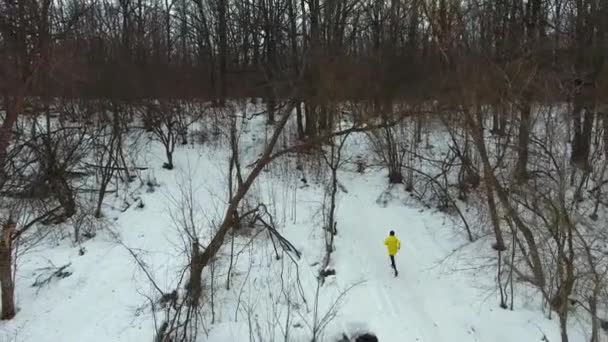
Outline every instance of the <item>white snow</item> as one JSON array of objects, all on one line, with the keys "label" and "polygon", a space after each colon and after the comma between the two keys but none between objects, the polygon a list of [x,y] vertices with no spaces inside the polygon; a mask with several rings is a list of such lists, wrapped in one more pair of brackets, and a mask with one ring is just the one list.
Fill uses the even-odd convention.
[{"label": "white snow", "polygon": [[[486,258],[490,244],[485,238],[468,245],[463,234],[442,214],[420,206],[399,186],[387,191],[385,170],[375,169],[361,175],[346,168],[340,174],[340,181],[348,192],[339,191],[338,234],[331,265],[338,272],[320,288],[319,315],[323,316],[342,292],[355,284],[339,304],[337,315],[329,324],[320,341],[335,341],[343,333],[372,332],[383,342],[419,341],[424,342],[462,341],[505,342],[541,341],[544,335],[551,341],[559,341],[558,322],[546,318],[536,300],[525,293],[517,294],[514,311],[500,309],[493,279],[495,271]],[[179,147],[175,153],[175,171],[160,169],[164,156],[161,146],[153,142],[139,160],[152,168],[142,178],[155,177],[161,185],[151,194],[134,182],[130,190],[145,203],[143,210],[133,206],[123,213],[119,209],[123,197],[109,196],[104,210],[106,229],[98,231],[97,236],[77,246],[70,241],[71,227],[56,227],[59,232],[47,237],[34,248],[20,255],[17,276],[17,303],[19,310],[15,320],[0,323],[0,341],[51,342],[153,341],[154,323],[147,296],[155,296],[154,290],[132,256],[117,240],[132,248],[145,263],[160,287],[169,293],[175,287],[186,263],[181,238],[171,218],[180,197],[180,189],[191,172],[201,233],[208,239],[225,209],[228,150],[210,145]],[[203,308],[205,332],[201,331],[201,341],[234,342],[258,340],[258,332],[270,341],[284,341],[285,325],[290,327],[289,341],[310,341],[319,266],[323,256],[323,240],[320,225],[322,186],[309,177],[309,187],[302,188],[298,175],[283,175],[278,165],[272,172],[264,173],[247,199],[266,199],[283,235],[304,253],[298,263],[301,288],[296,281],[296,269],[284,253],[276,261],[272,244],[264,233],[250,243],[246,235],[236,237],[235,250],[240,251],[230,290],[224,289],[230,248],[224,248],[218,261],[215,304],[215,322],[211,323],[211,313],[208,294]],[[395,230],[403,245],[397,259],[399,277],[393,276],[383,241],[389,230]],[[37,277],[44,274],[43,267],[68,265],[69,277],[53,280],[42,288],[31,287]],[[586,338],[572,329],[571,342],[583,342]],[[255,159],[255,153],[249,152],[245,166]],[[209,274],[206,270],[204,277],[209,290]],[[87,250],[83,256],[78,255],[81,247]],[[298,295],[302,289],[306,303]],[[376,201],[381,195],[388,202]],[[251,321],[256,333],[250,334]]]}]

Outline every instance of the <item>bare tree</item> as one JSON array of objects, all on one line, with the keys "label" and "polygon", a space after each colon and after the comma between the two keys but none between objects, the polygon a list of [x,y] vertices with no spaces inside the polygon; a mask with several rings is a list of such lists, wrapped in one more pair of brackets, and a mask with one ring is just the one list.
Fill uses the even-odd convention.
[{"label": "bare tree", "polygon": [[172,170],[174,166],[173,161],[173,154],[179,138],[178,116],[177,112],[182,109],[178,106],[168,102],[164,102],[157,104],[149,104],[147,107],[146,115],[151,124],[152,131],[156,139],[164,145],[167,162],[163,164],[163,168],[170,170]]},{"label": "bare tree", "polygon": [[334,250],[334,241],[335,237],[338,233],[337,226],[338,223],[336,218],[337,214],[337,195],[339,187],[338,171],[345,163],[342,152],[348,138],[349,133],[342,136],[332,138],[329,144],[328,151],[322,148],[321,154],[326,164],[330,171],[331,177],[329,182],[325,190],[326,203],[324,203],[324,213],[325,221],[323,226],[325,237],[325,258],[323,264],[323,272],[329,266],[332,254]]}]

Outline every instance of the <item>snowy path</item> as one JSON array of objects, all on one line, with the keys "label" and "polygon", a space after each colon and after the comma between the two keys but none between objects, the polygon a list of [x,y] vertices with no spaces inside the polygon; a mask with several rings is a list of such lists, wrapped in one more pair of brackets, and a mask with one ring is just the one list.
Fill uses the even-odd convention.
[{"label": "snowy path", "polygon": [[[359,325],[375,333],[382,342],[401,342],[414,341],[427,342],[460,341],[530,341],[542,338],[541,327],[549,322],[525,310],[512,312],[499,309],[496,304],[496,296],[472,287],[472,277],[460,273],[443,271],[437,264],[462,241],[452,227],[444,224],[440,214],[405,206],[396,200],[385,208],[375,203],[375,199],[385,187],[383,179],[348,183],[349,192],[340,199],[338,216],[339,234],[335,255],[335,264],[338,274],[337,283],[343,288],[362,279],[366,282],[350,293],[348,303],[344,308],[343,318],[355,320],[354,326]],[[401,250],[396,259],[399,276],[394,277],[383,241],[390,229],[395,230],[402,243]],[[491,279],[492,275],[487,273],[486,279]],[[442,233],[442,238],[434,238]]]}]

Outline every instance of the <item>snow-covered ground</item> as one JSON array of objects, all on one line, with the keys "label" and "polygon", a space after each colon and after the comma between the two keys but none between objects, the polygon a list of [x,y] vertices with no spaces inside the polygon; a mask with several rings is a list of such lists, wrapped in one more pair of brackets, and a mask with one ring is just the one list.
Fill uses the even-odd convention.
[{"label": "snow-covered ground", "polygon": [[[417,205],[401,187],[387,188],[385,170],[369,168],[363,176],[346,166],[338,175],[343,188],[338,195],[338,237],[330,266],[337,271],[319,289],[317,302],[317,276],[323,257],[323,235],[320,216],[324,188],[311,177],[305,187],[297,175],[285,175],[278,166],[263,175],[252,190],[249,200],[260,200],[268,204],[281,233],[303,253],[295,265],[285,252],[276,260],[273,245],[266,234],[245,233],[235,236],[236,261],[230,289],[226,290],[229,241],[221,253],[212,284],[207,270],[204,274],[206,291],[200,340],[221,342],[260,341],[310,341],[315,321],[328,321],[319,341],[337,341],[343,333],[352,336],[360,332],[373,332],[381,342],[504,341],[556,341],[560,340],[557,320],[546,319],[533,295],[517,294],[515,311],[499,309],[493,267],[485,264],[490,243],[484,239],[468,245],[464,236],[444,214]],[[182,146],[176,150],[174,171],[160,169],[164,157],[161,145],[152,142],[138,160],[150,168],[130,187],[128,199],[141,198],[143,209],[134,202],[125,212],[121,211],[124,194],[108,198],[103,224],[108,226],[98,231],[95,237],[79,245],[71,243],[69,227],[62,227],[31,249],[20,252],[17,276],[17,303],[19,311],[14,321],[0,323],[0,341],[51,342],[152,341],[156,326],[149,302],[158,299],[151,283],[127,248],[131,248],[163,291],[170,292],[178,283],[186,263],[183,242],[174,219],[180,206],[181,190],[192,187],[196,204],[196,219],[202,235],[209,238],[226,205],[228,150],[211,144]],[[399,277],[393,277],[383,241],[390,230],[395,230],[403,245],[397,259]],[[69,264],[63,278],[54,277],[44,286],[32,287],[36,280],[45,280],[50,268]],[[573,329],[570,341],[581,342],[587,339]],[[150,193],[146,181],[155,179],[159,185]],[[156,311],[157,325],[163,320],[162,312]],[[248,136],[248,141],[263,140],[258,130],[258,139]],[[256,155],[249,151],[247,165]],[[214,305],[211,311],[212,288]]]}]

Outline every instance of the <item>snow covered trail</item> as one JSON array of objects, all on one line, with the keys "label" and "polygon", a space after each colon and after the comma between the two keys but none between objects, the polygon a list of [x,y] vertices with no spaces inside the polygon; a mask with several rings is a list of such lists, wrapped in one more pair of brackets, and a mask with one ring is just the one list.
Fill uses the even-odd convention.
[{"label": "snow covered trail", "polygon": [[[342,194],[338,211],[338,236],[334,258],[337,275],[337,286],[344,288],[358,281],[365,281],[348,295],[349,300],[342,309],[341,322],[352,322],[353,327],[343,327],[348,331],[360,329],[374,332],[382,342],[397,342],[418,341],[422,342],[473,341],[503,342],[512,341],[540,341],[544,332],[550,340],[559,340],[555,322],[545,319],[539,313],[524,309],[511,312],[498,308],[496,294],[473,287],[473,279],[469,273],[444,271],[458,260],[447,260],[449,267],[439,263],[465,240],[448,224],[444,224],[442,214],[407,206],[396,198],[385,205],[376,203],[375,199],[386,189],[385,179],[380,176],[346,182],[349,194]],[[399,276],[395,279],[383,241],[390,230],[394,230],[401,241],[401,249],[396,258]],[[402,189],[394,189],[394,193],[405,197]],[[493,274],[484,274],[485,280],[492,280]]]}]

